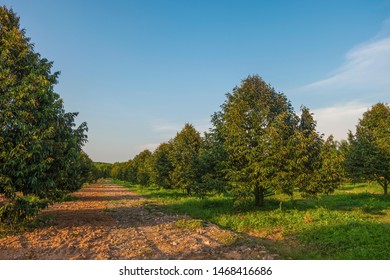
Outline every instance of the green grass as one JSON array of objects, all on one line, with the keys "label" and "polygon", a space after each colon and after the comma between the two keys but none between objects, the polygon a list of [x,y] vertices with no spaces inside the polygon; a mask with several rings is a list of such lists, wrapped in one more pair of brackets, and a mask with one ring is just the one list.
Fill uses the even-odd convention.
[{"label": "green grass", "polygon": [[175,224],[176,226],[182,229],[195,231],[203,228],[203,221],[198,219],[180,219],[175,222]]},{"label": "green grass", "polygon": [[303,199],[298,195],[292,199],[285,195],[279,194],[267,200],[264,208],[254,208],[243,210],[233,209],[233,198],[228,195],[215,195],[202,199],[190,197],[180,191],[160,189],[156,187],[142,187],[124,183],[127,187],[154,202],[162,205],[171,212],[189,215],[195,219],[200,219],[214,223],[224,228],[258,237],[273,250],[285,258],[300,259],[390,259],[390,196],[384,196],[380,187],[374,184],[354,184],[344,185],[332,195],[324,195],[316,199]]},{"label": "green grass", "polygon": [[21,222],[17,224],[12,225],[1,223],[0,224],[0,238],[4,238],[10,235],[18,234],[23,232],[27,230],[35,229],[36,228],[49,227],[55,223],[56,216],[52,214],[44,214],[46,215],[41,215],[31,220]]}]

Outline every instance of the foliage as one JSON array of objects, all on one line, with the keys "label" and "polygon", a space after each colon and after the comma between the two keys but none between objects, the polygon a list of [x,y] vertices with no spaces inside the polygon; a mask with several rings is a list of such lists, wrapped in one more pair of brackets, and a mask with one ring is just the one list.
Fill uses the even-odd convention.
[{"label": "foliage", "polygon": [[95,179],[104,178],[110,178],[111,176],[112,164],[110,163],[99,162],[95,162],[93,163],[95,167],[94,170],[94,177]]},{"label": "foliage", "polygon": [[214,130],[226,153],[224,168],[225,167],[226,177],[233,186],[232,190],[239,204],[251,202],[253,196],[257,206],[263,206],[265,197],[272,195],[277,191],[292,195],[295,188],[309,195],[314,195],[318,193],[327,193],[332,191],[339,178],[333,175],[333,185],[322,183],[322,179],[330,177],[325,166],[330,164],[335,157],[331,157],[334,153],[330,153],[331,139],[324,147],[322,138],[315,130],[316,124],[308,108],[302,106],[302,114],[300,118],[295,114],[291,105],[284,94],[278,93],[258,76],[249,76],[240,86],[233,89],[233,93],[227,95],[227,99],[221,107],[221,111],[213,115]]},{"label": "foliage", "polygon": [[30,219],[36,216],[40,210],[48,206],[50,202],[46,199],[42,200],[35,197],[24,196],[26,197],[19,197],[12,203],[8,203],[0,207],[0,222],[2,223],[9,224],[13,225]]},{"label": "foliage", "polygon": [[233,191],[240,202],[244,201],[254,195],[256,205],[263,205],[264,197],[274,191],[275,186],[270,180],[278,170],[281,159],[278,154],[283,140],[287,139],[283,134],[278,142],[279,134],[288,133],[292,131],[294,116],[290,105],[283,94],[278,93],[258,76],[249,76],[246,80],[242,81],[241,86],[234,88],[232,94],[227,94],[227,99],[221,107],[222,111],[215,114],[213,118],[214,124],[224,141],[223,146],[227,153],[226,171],[227,177],[233,186]]},{"label": "foliage", "polygon": [[316,123],[308,108],[303,107],[297,131],[295,135],[296,143],[292,148],[294,151],[294,160],[291,162],[295,165],[290,169],[294,170],[292,175],[295,179],[290,177],[289,180],[294,181],[297,188],[307,196],[315,196],[320,193],[328,194],[333,192],[340,184],[344,177],[344,172],[342,164],[343,158],[337,142],[333,140],[333,135],[330,136],[324,141],[321,135],[316,132]]},{"label": "foliage", "polygon": [[377,181],[382,187],[385,195],[387,193],[390,180],[390,107],[382,103],[377,103],[364,113],[362,118],[356,127],[356,133],[349,132],[348,140],[348,144],[344,144],[345,160],[345,167],[349,175],[356,180],[370,180]]},{"label": "foliage", "polygon": [[144,150],[136,156],[134,158],[131,163],[133,169],[134,169],[136,176],[136,183],[145,186],[150,184],[151,171],[151,167],[152,153],[148,150]]},{"label": "foliage", "polygon": [[172,141],[160,144],[157,148],[153,154],[152,163],[152,172],[151,179],[153,183],[158,185],[164,188],[169,189],[173,187],[173,183],[172,183],[170,174],[173,170],[173,163],[171,159],[172,149],[173,148]]},{"label": "foliage", "polygon": [[202,140],[200,135],[191,124],[186,123],[183,129],[173,138],[172,143],[171,159],[173,167],[170,177],[174,187],[181,189],[186,190],[188,194],[191,194],[196,181],[195,177],[196,175],[194,171],[195,170],[196,162],[197,157],[202,144]]},{"label": "foliage", "polygon": [[194,167],[195,180],[193,189],[196,196],[203,198],[205,197],[207,193],[214,192],[220,193],[228,191],[228,186],[229,184],[225,177],[225,173],[223,165],[227,155],[220,142],[216,137],[216,133],[206,133],[202,140],[202,145],[196,158]]},{"label": "foliage", "polygon": [[337,142],[333,140],[333,136],[329,136],[323,145],[319,156],[320,165],[313,179],[315,183],[316,193],[323,193],[327,194],[332,193],[340,186],[340,182],[344,180],[345,176],[345,172],[343,166],[344,158],[340,150]]},{"label": "foliage", "polygon": [[84,151],[80,151],[78,154],[77,163],[77,167],[75,166],[76,175],[75,173],[73,176],[74,179],[79,181],[80,182],[87,183],[94,182],[98,179],[96,176],[97,171],[95,166],[93,162],[89,157]]},{"label": "foliage", "polygon": [[189,195],[194,195],[200,197],[204,197],[208,192],[215,191],[223,191],[226,182],[223,177],[221,166],[221,151],[212,134],[208,134],[203,139],[192,125],[187,123],[180,132],[178,132],[174,138],[165,143],[160,144],[153,153],[147,150],[143,151],[127,162],[113,164],[111,171],[111,177],[116,179],[125,180],[134,184],[138,184],[145,186],[152,184],[168,189],[180,189],[185,191]]},{"label": "foliage", "polygon": [[114,163],[111,168],[110,173],[111,177],[117,179],[126,180],[130,182],[135,183],[137,182],[137,176],[135,168],[132,164],[131,160],[128,161],[123,163]]},{"label": "foliage", "polygon": [[7,216],[11,208],[17,210],[27,205],[16,194],[20,192],[25,196],[31,195],[43,200],[55,200],[68,193],[77,190],[89,175],[89,167],[91,163],[87,155],[83,153],[81,149],[87,139],[86,132],[88,127],[84,122],[77,128],[75,124],[76,113],[65,112],[60,96],[54,92],[54,86],[57,82],[59,72],[51,73],[52,63],[34,51],[34,46],[25,35],[25,31],[19,27],[19,17],[11,10],[2,5],[0,9],[0,125],[0,191],[10,202],[13,206],[3,206],[1,211]]}]

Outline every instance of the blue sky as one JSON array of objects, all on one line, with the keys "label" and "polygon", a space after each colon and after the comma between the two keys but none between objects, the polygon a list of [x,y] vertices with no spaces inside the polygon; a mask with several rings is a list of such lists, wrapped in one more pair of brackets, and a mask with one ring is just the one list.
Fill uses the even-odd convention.
[{"label": "blue sky", "polygon": [[72,1],[15,0],[0,2],[10,7],[21,17],[21,25],[35,45],[35,50],[54,63],[53,69],[61,72],[56,90],[64,100],[66,111],[79,112],[78,122],[87,121],[89,142],[84,148],[93,160],[111,162],[128,160],[145,148],[154,149],[159,143],[169,140],[189,121],[201,132],[210,127],[210,117],[225,100],[225,95],[250,74],[258,74],[278,91],[284,92],[297,110],[303,104],[312,110],[318,123],[317,129],[326,135],[333,134],[336,139],[345,139],[348,129],[353,130],[363,112],[378,101],[390,103],[390,0],[320,1],[252,1],[248,0],[234,1],[169,1]]}]

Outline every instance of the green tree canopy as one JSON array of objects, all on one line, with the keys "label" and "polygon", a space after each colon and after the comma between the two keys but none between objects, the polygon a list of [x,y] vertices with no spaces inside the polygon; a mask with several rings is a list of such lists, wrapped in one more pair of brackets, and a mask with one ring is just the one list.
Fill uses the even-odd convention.
[{"label": "green tree canopy", "polygon": [[377,181],[383,187],[384,194],[388,194],[388,187],[390,179],[390,108],[387,104],[381,103],[377,103],[364,113],[362,118],[356,127],[356,133],[349,132],[348,141],[348,146],[344,148],[346,154],[345,165],[346,169],[350,176],[356,179]]},{"label": "green tree canopy", "polygon": [[79,172],[81,167],[85,168],[89,163],[81,149],[87,138],[86,133],[87,127],[85,122],[76,128],[74,121],[78,113],[68,113],[64,111],[63,103],[58,94],[54,92],[54,86],[57,82],[59,72],[51,73],[53,63],[44,58],[34,51],[34,46],[25,35],[25,31],[19,27],[19,17],[11,10],[3,6],[0,10],[0,193],[11,199],[15,199],[17,191],[27,195],[34,195],[44,198],[53,199],[80,188],[83,181],[81,175],[88,171]]},{"label": "green tree canopy", "polygon": [[[326,177],[332,182],[336,182],[339,177],[330,179],[331,174],[327,172],[325,166],[330,166],[332,160],[336,158],[332,149],[334,143],[331,137],[325,144],[321,136],[316,131],[316,123],[308,108],[302,107],[302,115],[298,117],[284,94],[278,92],[256,75],[243,80],[240,86],[233,89],[233,93],[229,93],[221,111],[214,114],[212,119],[214,126],[212,132],[217,140],[221,142],[224,156],[224,170],[227,178],[233,186],[233,191],[238,203],[255,200],[255,204],[259,206],[263,205],[265,196],[273,195],[276,191],[292,195],[296,189],[306,194],[329,193],[334,189],[334,184],[326,184],[319,182]],[[336,161],[333,167],[337,169]]]},{"label": "green tree canopy", "polygon": [[131,168],[128,172],[135,172],[136,176],[136,183],[145,186],[151,183],[152,163],[152,153],[148,150],[144,150],[134,157],[134,158],[131,162]]},{"label": "green tree canopy", "polygon": [[273,193],[278,184],[274,179],[285,163],[288,143],[293,135],[298,121],[290,104],[284,94],[278,93],[258,76],[250,76],[242,81],[240,87],[233,88],[233,93],[228,93],[226,102],[221,106],[222,110],[213,116],[213,122],[227,155],[226,167],[227,177],[233,185],[233,190],[238,200],[244,201],[254,196],[256,205],[263,205],[264,197]]},{"label": "green tree canopy", "polygon": [[175,188],[185,189],[189,195],[196,183],[195,172],[196,161],[202,144],[202,140],[200,135],[192,125],[188,123],[186,123],[183,129],[176,135],[172,141],[171,161],[173,165],[173,169],[170,175],[170,179],[173,184]]},{"label": "green tree canopy", "polygon": [[212,132],[213,133],[205,133],[205,134],[202,140],[202,145],[200,149],[194,165],[195,183],[194,189],[195,195],[202,198],[209,192],[216,192],[220,193],[228,191],[229,185],[226,179],[226,173],[224,167],[224,163],[227,157],[227,155],[219,139],[217,134]]},{"label": "green tree canopy", "polygon": [[164,188],[169,189],[173,188],[171,180],[170,174],[173,170],[173,164],[171,159],[171,155],[173,146],[171,142],[160,144],[154,152],[152,162],[152,182]]}]

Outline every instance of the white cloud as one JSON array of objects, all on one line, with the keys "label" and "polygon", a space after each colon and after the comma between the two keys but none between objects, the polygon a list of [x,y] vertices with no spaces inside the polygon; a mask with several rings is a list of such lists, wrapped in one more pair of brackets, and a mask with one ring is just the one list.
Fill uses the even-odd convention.
[{"label": "white cloud", "polygon": [[326,137],[332,134],[336,140],[341,140],[347,138],[347,134],[350,129],[353,133],[355,131],[355,127],[365,111],[367,111],[370,105],[356,102],[350,102],[350,103],[328,107],[316,109],[312,110],[314,114],[314,117],[317,122],[317,129],[320,133],[324,133]]},{"label": "white cloud", "polygon": [[329,100],[334,99],[334,103],[349,102],[352,100],[357,100],[374,103],[381,101],[386,102],[390,95],[390,19],[384,22],[382,30],[373,39],[358,45],[354,47],[346,54],[344,63],[334,71],[327,78],[308,84],[294,91],[298,93],[306,95],[310,98],[315,96],[320,101],[323,95],[328,99],[326,103],[330,104]]},{"label": "white cloud", "polygon": [[334,71],[326,78],[306,85],[292,91],[314,112],[314,117],[317,121],[317,130],[327,136],[332,134],[336,140],[346,139],[348,130],[354,131],[357,124],[363,113],[371,106],[378,102],[389,102],[390,92],[390,18],[383,23],[382,28],[378,34],[371,39],[350,49],[346,54],[343,64]]},{"label": "white cloud", "polygon": [[384,38],[377,41],[364,44],[354,48],[347,53],[345,63],[330,77],[305,86],[304,89],[328,91],[336,89],[355,89],[360,91],[363,89],[376,93],[380,93],[387,90],[390,85],[389,73],[390,75],[390,38]]}]

